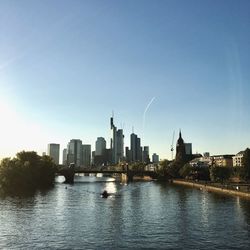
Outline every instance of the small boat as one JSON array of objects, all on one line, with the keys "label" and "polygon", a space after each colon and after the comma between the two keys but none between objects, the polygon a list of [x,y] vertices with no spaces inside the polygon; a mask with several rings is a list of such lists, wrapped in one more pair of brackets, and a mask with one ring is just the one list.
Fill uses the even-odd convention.
[{"label": "small boat", "polygon": [[107,191],[105,190],[104,190],[101,195],[102,198],[108,198],[109,195]]}]

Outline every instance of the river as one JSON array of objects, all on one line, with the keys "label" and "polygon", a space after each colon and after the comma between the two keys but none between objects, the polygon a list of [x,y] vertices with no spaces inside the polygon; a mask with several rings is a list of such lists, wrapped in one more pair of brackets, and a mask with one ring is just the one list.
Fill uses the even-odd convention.
[{"label": "river", "polygon": [[[249,249],[250,243],[250,201],[242,198],[203,191],[173,184],[154,182],[136,182],[125,185],[115,182],[110,178],[83,177],[77,176],[74,185],[61,184],[62,180],[59,176],[54,187],[48,191],[38,192],[34,195],[19,197],[0,197],[0,249],[141,249]],[[106,199],[100,197],[100,193],[105,189],[112,195]]]}]

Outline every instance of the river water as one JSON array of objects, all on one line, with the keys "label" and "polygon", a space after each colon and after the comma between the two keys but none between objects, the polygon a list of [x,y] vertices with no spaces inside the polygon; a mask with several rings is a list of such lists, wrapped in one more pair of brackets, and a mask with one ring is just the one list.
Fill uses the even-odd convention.
[{"label": "river water", "polygon": [[[22,197],[0,197],[0,249],[123,249],[250,249],[250,201],[242,198],[212,193],[177,185],[154,182],[136,182],[126,185],[115,182],[110,178],[82,177],[78,176],[74,185],[66,185],[61,183],[62,179],[58,178],[55,187],[45,192],[38,192],[34,195]],[[100,197],[100,193],[105,189],[113,195],[105,199]]]}]

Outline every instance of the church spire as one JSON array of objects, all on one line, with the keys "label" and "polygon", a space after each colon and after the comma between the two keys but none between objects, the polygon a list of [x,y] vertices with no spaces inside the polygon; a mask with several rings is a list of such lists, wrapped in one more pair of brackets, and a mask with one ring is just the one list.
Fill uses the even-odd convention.
[{"label": "church spire", "polygon": [[181,128],[179,131],[179,138],[182,138],[181,132]]}]

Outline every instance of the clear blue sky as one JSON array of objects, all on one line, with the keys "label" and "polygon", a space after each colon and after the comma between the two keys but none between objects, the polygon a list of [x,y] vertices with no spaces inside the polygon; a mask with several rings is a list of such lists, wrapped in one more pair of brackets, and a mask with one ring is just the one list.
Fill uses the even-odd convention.
[{"label": "clear blue sky", "polygon": [[[27,150],[46,151],[47,143],[53,142],[61,144],[61,150],[71,138],[80,138],[84,143],[93,145],[97,137],[102,136],[109,142],[109,119],[113,109],[115,114],[115,125],[124,127],[125,145],[129,145],[129,136],[134,125],[134,132],[143,138],[143,145],[150,145],[150,154],[156,152],[163,158],[170,158],[170,147],[174,130],[176,135],[181,127],[185,142],[193,142],[193,151],[202,153],[208,151],[212,154],[235,153],[250,146],[250,14],[250,0],[210,0],[198,1],[158,0],[105,1],[101,0],[79,1],[53,1],[49,0],[37,1],[0,0],[0,104],[1,120],[0,127],[0,157],[12,155],[23,149]],[[147,110],[143,127],[143,113],[154,96],[155,98]]]}]

